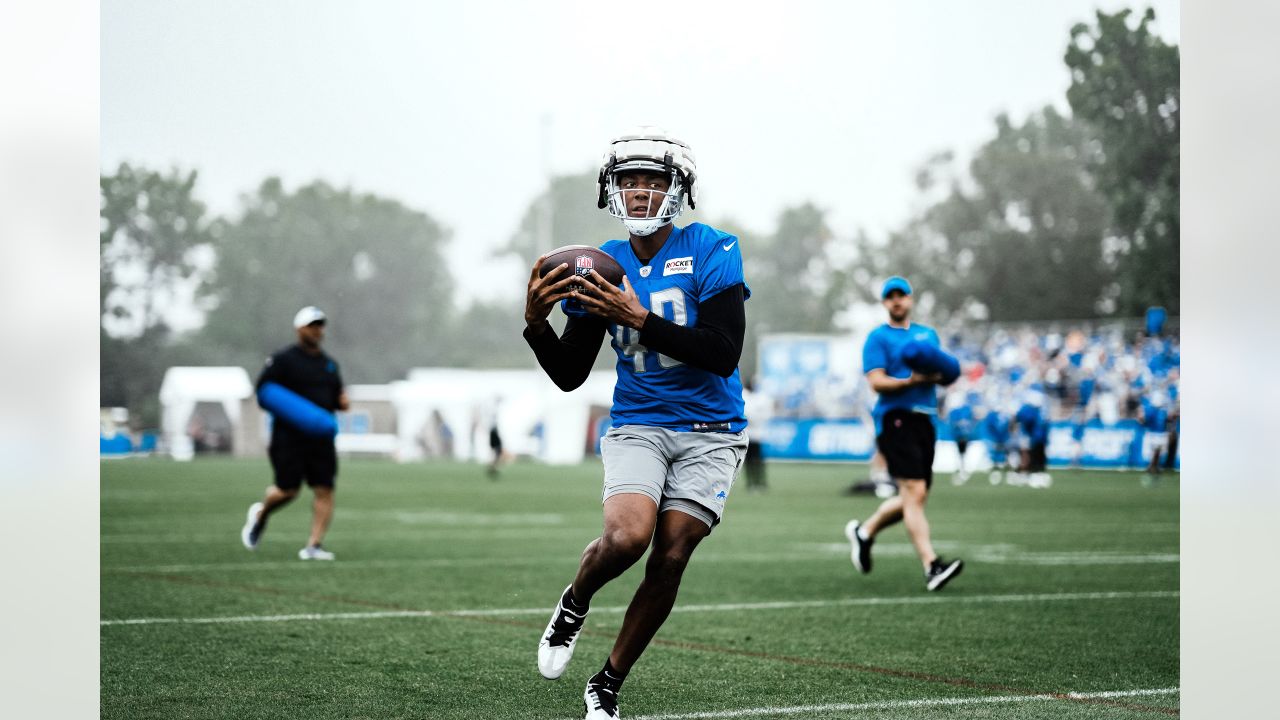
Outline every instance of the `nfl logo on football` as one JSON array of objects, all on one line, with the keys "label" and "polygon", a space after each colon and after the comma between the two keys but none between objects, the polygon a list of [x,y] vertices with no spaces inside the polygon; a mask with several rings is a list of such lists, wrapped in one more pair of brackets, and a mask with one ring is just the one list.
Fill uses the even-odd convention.
[{"label": "nfl logo on football", "polygon": [[594,263],[593,258],[587,255],[578,255],[575,260],[575,272],[577,275],[584,276],[588,275],[594,268]]}]

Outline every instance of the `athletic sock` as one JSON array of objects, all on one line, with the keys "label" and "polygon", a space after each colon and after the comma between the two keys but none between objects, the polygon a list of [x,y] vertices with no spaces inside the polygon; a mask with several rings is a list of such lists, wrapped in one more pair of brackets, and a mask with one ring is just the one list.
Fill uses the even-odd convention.
[{"label": "athletic sock", "polygon": [[626,677],[627,673],[623,673],[618,671],[612,666],[611,661],[607,659],[602,669],[590,678],[589,684],[606,686],[612,689],[615,693],[619,690]]},{"label": "athletic sock", "polygon": [[589,609],[589,602],[581,602],[574,596],[571,584],[566,590],[562,597],[562,604],[569,610],[580,615],[587,613]]},{"label": "athletic sock", "polygon": [[864,542],[870,541],[870,539],[862,525],[859,525],[855,532],[860,539]]}]

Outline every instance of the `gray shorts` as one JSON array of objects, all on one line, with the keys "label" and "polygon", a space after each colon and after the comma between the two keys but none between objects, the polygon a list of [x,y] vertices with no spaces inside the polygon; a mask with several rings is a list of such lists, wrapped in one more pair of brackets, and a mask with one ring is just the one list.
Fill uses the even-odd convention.
[{"label": "gray shorts", "polygon": [[745,433],[679,432],[651,426],[629,425],[609,430],[601,441],[604,475],[603,500],[620,493],[638,493],[648,495],[662,512],[678,510],[701,520],[711,527],[719,522],[728,495],[744,460],[748,441]]}]

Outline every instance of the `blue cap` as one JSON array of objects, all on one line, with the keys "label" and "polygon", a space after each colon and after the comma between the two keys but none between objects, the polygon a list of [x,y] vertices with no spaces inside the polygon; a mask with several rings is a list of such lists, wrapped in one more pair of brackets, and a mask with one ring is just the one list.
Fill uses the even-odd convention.
[{"label": "blue cap", "polygon": [[908,281],[904,278],[900,276],[892,276],[886,280],[882,288],[881,298],[886,299],[890,292],[897,290],[901,291],[906,295],[912,295],[912,289]]}]

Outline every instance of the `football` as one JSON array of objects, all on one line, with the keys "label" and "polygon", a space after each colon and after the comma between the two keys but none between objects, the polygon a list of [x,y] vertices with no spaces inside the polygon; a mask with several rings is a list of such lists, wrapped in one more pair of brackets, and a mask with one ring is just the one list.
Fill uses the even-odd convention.
[{"label": "football", "polygon": [[539,269],[539,276],[544,277],[561,263],[566,263],[569,271],[579,276],[587,276],[593,269],[611,284],[621,287],[624,274],[622,267],[611,256],[595,247],[584,245],[568,245],[549,251]]}]

